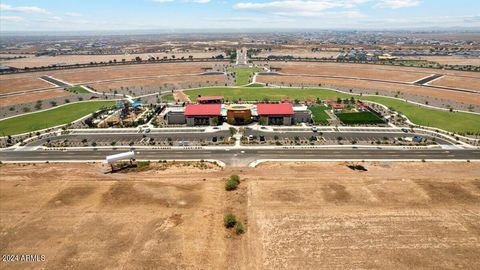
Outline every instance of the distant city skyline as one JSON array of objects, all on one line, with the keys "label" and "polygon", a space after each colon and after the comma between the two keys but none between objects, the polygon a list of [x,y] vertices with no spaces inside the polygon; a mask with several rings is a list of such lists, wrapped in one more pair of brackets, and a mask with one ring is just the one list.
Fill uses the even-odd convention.
[{"label": "distant city skyline", "polygon": [[160,30],[166,32],[185,29],[229,29],[233,30],[286,29],[356,29],[360,30],[405,29],[444,29],[453,28],[480,29],[480,0],[460,0],[456,1],[436,0],[315,0],[308,1],[298,0],[287,1],[277,0],[226,0],[222,1],[210,0],[141,0],[121,1],[107,0],[97,1],[93,0],[73,1],[45,0],[41,1],[27,0],[0,0],[0,31],[108,31],[131,30]]}]

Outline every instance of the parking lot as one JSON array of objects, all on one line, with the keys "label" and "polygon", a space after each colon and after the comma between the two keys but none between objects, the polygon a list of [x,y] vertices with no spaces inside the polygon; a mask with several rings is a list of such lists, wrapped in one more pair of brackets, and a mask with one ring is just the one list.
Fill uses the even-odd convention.
[{"label": "parking lot", "polygon": [[229,131],[218,131],[209,133],[203,132],[198,132],[184,133],[178,132],[132,133],[100,133],[80,134],[76,133],[40,139],[27,145],[28,146],[66,147],[93,146],[131,146],[136,145],[140,146],[145,145],[156,146],[192,146],[211,145],[226,144],[230,136]]},{"label": "parking lot", "polygon": [[[409,145],[422,145],[435,143],[442,144],[451,145],[450,142],[437,138],[433,138],[429,136],[403,132],[396,129],[386,129],[376,132],[372,132],[367,129],[363,130],[357,129],[354,131],[341,131],[337,132],[331,131],[319,131],[315,132],[311,128],[303,130],[267,132],[249,129],[245,130],[243,143],[252,144],[275,144],[279,145],[292,144],[342,144],[386,144]],[[414,142],[414,136],[420,136],[423,138],[422,142]]]}]

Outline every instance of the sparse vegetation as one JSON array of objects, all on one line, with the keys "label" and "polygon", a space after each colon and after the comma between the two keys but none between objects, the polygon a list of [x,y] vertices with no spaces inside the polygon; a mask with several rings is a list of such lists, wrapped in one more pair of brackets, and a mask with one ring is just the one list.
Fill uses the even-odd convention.
[{"label": "sparse vegetation", "polygon": [[237,222],[235,214],[229,213],[225,215],[224,220],[224,225],[226,228],[230,228],[234,227]]}]

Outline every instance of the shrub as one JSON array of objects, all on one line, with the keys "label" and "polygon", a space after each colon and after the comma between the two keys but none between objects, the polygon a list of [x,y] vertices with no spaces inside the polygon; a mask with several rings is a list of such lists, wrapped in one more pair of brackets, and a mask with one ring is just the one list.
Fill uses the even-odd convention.
[{"label": "shrub", "polygon": [[231,174],[230,179],[236,181],[239,185],[240,181],[240,177],[237,175],[232,175]]},{"label": "shrub", "polygon": [[225,214],[224,221],[224,225],[226,228],[230,228],[234,227],[237,222],[236,220],[236,216],[234,214],[230,213],[226,215]]},{"label": "shrub", "polygon": [[236,224],[234,226],[235,231],[237,235],[243,234],[245,231],[243,224],[240,222],[236,222]]},{"label": "shrub", "polygon": [[238,182],[232,179],[230,179],[225,182],[225,189],[228,191],[235,190],[237,188],[238,184]]}]

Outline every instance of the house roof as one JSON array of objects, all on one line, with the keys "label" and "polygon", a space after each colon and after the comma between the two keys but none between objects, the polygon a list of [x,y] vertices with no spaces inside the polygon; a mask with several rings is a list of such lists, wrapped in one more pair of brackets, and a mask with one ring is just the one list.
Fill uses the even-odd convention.
[{"label": "house roof", "polygon": [[294,114],[292,106],[292,104],[288,103],[284,103],[280,104],[259,104],[257,105],[257,109],[258,115],[292,115]]},{"label": "house roof", "polygon": [[186,106],[185,112],[185,116],[220,116],[221,114],[221,104],[190,104]]},{"label": "house roof", "polygon": [[198,97],[197,100],[198,102],[205,101],[224,100],[223,99],[225,98],[222,96],[201,96],[203,97]]}]

